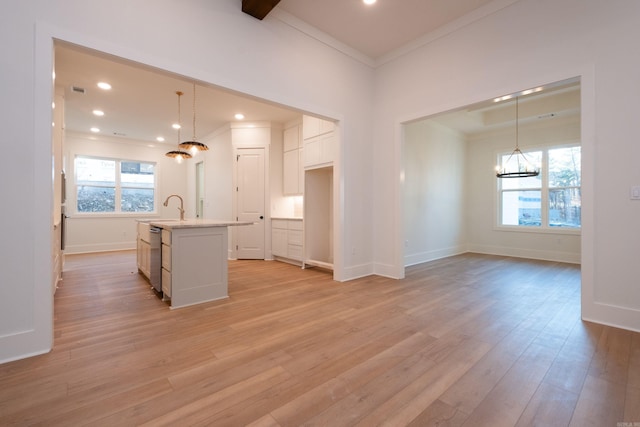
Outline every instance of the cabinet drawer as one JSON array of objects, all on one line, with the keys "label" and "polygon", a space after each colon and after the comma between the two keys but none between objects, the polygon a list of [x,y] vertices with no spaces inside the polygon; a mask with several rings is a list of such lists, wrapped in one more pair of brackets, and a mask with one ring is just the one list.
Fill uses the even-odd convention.
[{"label": "cabinet drawer", "polygon": [[290,230],[303,230],[303,224],[302,220],[289,220],[288,223],[288,227],[286,227]]},{"label": "cabinet drawer", "polygon": [[171,245],[171,232],[163,229],[162,232],[162,243],[164,244]]},{"label": "cabinet drawer", "polygon": [[272,228],[285,229],[287,229],[287,225],[288,221],[283,219],[272,219]]},{"label": "cabinet drawer", "polygon": [[162,268],[171,271],[171,246],[165,245],[167,244],[162,244]]},{"label": "cabinet drawer", "polygon": [[303,233],[302,231],[294,230],[288,230],[287,237],[288,244],[293,245],[299,245],[301,246],[303,242]]},{"label": "cabinet drawer", "polygon": [[165,296],[170,298],[171,296],[171,273],[165,269],[163,267],[162,272],[162,277],[161,281],[162,285],[162,291],[164,295]]}]

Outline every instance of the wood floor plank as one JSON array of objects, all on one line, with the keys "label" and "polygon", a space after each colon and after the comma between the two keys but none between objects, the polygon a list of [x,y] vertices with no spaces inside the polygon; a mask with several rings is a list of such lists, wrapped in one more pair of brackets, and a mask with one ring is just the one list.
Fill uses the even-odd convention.
[{"label": "wood floor plank", "polygon": [[578,395],[543,382],[532,397],[517,423],[515,427],[535,426],[558,427],[563,427],[568,426],[576,406],[578,398]]},{"label": "wood floor plank", "polygon": [[413,419],[407,426],[410,427],[458,427],[462,425],[468,417],[469,415],[445,403],[440,400],[436,400]]},{"label": "wood floor plank", "polygon": [[48,354],[0,365],[0,425],[94,426],[165,425],[281,427],[303,425],[391,425],[395,426],[528,425],[607,425],[640,421],[640,334],[580,321],[580,268],[575,265],[468,253],[410,267],[401,281],[373,275],[343,283],[332,281],[330,272],[265,261],[229,261],[229,298],[173,311],[152,290],[148,282],[137,272],[134,251],[67,256],[63,280],[54,298],[54,350]]},{"label": "wood floor plank", "polygon": [[555,357],[557,350],[540,344],[531,344],[522,355],[506,373],[496,385],[470,414],[464,426],[490,425],[495,426],[512,426],[516,424],[533,396]]},{"label": "wood floor plank", "polygon": [[610,381],[598,376],[587,375],[584,386],[581,392],[569,426],[572,427],[578,427],[591,426],[595,427],[608,426],[617,426],[619,422],[624,422],[624,410],[626,395],[626,388],[624,385]]}]

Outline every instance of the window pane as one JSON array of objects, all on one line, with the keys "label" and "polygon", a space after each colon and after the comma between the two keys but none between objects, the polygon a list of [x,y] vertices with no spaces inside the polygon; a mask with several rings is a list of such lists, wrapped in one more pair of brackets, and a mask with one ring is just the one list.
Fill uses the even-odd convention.
[{"label": "window pane", "polygon": [[553,227],[572,227],[576,228],[581,226],[581,188],[567,188],[563,189],[549,189],[549,225]]},{"label": "window pane", "polygon": [[541,226],[541,191],[506,191],[502,193],[502,225]]},{"label": "window pane", "polygon": [[100,187],[81,185],[77,185],[77,212],[115,212],[115,187]]},{"label": "window pane", "polygon": [[121,164],[121,180],[122,186],[144,188],[154,188],[154,171],[155,165],[152,163],[130,162],[123,162]]},{"label": "window pane", "polygon": [[[501,189],[541,188],[541,176],[539,175],[535,177],[519,178],[500,178]],[[507,154],[505,155],[501,155],[500,161],[500,165],[512,170],[518,170],[517,156],[511,156],[511,154]],[[527,160],[531,165],[540,166],[542,158],[542,151],[534,151],[532,152],[525,152],[524,154]]]},{"label": "window pane", "polygon": [[77,157],[75,160],[75,171],[77,183],[79,185],[102,185],[112,187],[115,185],[116,173],[116,162],[112,160],[97,159]]},{"label": "window pane", "polygon": [[127,188],[123,188],[121,196],[121,212],[154,212],[154,189]]},{"label": "window pane", "polygon": [[577,187],[581,186],[581,147],[567,147],[549,150],[549,187]]}]

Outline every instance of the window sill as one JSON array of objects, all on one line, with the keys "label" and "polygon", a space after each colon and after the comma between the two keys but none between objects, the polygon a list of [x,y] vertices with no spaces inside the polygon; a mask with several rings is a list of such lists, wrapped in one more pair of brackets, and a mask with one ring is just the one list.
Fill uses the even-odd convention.
[{"label": "window sill", "polygon": [[568,235],[572,235],[581,236],[581,228],[571,228],[549,227],[521,226],[494,226],[494,231],[509,232],[531,233],[538,234]]},{"label": "window sill", "polygon": [[130,218],[136,219],[149,218],[159,218],[159,212],[148,212],[144,213],[140,212],[138,213],[76,213],[70,214],[66,217],[73,219],[107,219]]}]

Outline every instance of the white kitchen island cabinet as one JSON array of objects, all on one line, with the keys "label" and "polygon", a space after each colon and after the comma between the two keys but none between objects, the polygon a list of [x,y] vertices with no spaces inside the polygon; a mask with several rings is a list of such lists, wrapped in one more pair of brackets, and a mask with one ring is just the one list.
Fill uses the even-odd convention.
[{"label": "white kitchen island cabinet", "polygon": [[178,308],[220,299],[228,297],[228,226],[250,225],[252,222],[222,221],[216,221],[201,219],[180,221],[151,221],[151,225],[162,229],[162,287],[164,298],[170,302],[171,308]]}]

